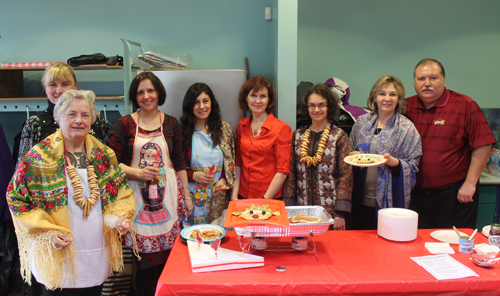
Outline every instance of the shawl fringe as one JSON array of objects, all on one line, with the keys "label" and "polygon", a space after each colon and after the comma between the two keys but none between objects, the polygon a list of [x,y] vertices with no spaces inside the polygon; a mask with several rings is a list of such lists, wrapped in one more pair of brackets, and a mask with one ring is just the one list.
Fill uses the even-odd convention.
[{"label": "shawl fringe", "polygon": [[[53,244],[51,238],[56,235],[62,235],[59,231],[50,230],[46,231],[40,231],[34,234],[18,231],[16,230],[18,241],[21,270],[21,274],[25,282],[31,285],[31,259],[34,263],[34,266],[38,269],[41,279],[48,290],[54,290],[62,286],[65,281],[67,276],[71,276],[70,281],[75,283],[78,279],[78,275],[77,271],[78,259],[75,240],[73,239],[71,244],[62,249],[56,249]],[[62,234],[73,238],[71,231],[62,232]],[[66,268],[67,270],[66,277],[61,276]]]}]

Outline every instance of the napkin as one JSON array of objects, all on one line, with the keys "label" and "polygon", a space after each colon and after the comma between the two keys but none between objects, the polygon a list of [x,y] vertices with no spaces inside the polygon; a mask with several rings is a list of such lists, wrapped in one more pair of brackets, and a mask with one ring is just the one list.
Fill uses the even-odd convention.
[{"label": "napkin", "polygon": [[455,254],[455,251],[451,247],[449,243],[441,242],[426,242],[425,244],[425,248],[432,254]]}]

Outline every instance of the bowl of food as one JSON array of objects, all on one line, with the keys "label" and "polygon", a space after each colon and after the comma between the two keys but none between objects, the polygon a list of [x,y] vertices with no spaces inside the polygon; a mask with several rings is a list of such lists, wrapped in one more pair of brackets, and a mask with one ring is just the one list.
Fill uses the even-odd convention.
[{"label": "bowl of food", "polygon": [[492,268],[497,264],[500,259],[496,257],[492,258],[487,255],[486,255],[475,253],[472,254],[472,259],[475,264],[481,267],[488,268]]},{"label": "bowl of food", "polygon": [[209,242],[213,241],[218,237],[220,241],[226,234],[226,230],[223,228],[217,225],[205,224],[200,225],[196,225],[185,228],[181,231],[181,237],[187,240],[197,241],[197,233],[199,233],[202,238],[204,242]]}]

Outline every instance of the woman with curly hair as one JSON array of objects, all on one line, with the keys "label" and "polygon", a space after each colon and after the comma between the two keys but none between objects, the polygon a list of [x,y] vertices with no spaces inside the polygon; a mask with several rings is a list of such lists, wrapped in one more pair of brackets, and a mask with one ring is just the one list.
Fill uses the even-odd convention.
[{"label": "woman with curly hair", "polygon": [[308,117],[312,124],[297,129],[294,133],[292,143],[292,156],[289,175],[284,187],[284,194],[285,200],[290,198],[300,205],[322,205],[328,213],[335,217],[334,230],[345,230],[345,218],[351,211],[351,202],[353,178],[351,166],[342,161],[350,152],[349,137],[343,130],[333,124],[333,120],[340,108],[338,102],[330,88],[322,83],[313,86],[306,92],[301,104],[301,112]]}]

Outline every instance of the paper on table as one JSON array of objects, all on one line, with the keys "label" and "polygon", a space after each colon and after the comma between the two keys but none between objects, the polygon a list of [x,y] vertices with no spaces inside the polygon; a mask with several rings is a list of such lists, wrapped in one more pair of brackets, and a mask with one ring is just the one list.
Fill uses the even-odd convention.
[{"label": "paper on table", "polygon": [[437,280],[454,279],[463,278],[468,277],[475,276],[479,277],[479,275],[461,263],[457,261],[450,256],[446,254],[440,255],[433,255],[418,257],[409,257],[414,261],[425,269],[434,276]]},{"label": "paper on table", "polygon": [[451,247],[449,243],[445,243],[427,242],[425,244],[425,248],[432,254],[455,254],[455,251]]},{"label": "paper on table", "polygon": [[209,245],[201,244],[201,248],[199,249],[196,242],[189,240],[187,242],[190,258],[193,273],[223,270],[238,269],[264,266],[264,257],[251,254],[245,254],[242,256],[242,251],[234,251],[220,247],[218,250],[217,258],[214,251]]}]

